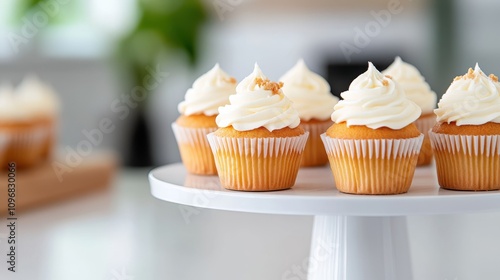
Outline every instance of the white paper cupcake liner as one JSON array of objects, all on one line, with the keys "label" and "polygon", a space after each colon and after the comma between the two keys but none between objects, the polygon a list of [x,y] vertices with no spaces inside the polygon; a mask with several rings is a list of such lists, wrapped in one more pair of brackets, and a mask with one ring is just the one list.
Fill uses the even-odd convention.
[{"label": "white paper cupcake liner", "polygon": [[58,131],[54,124],[53,125],[49,127],[49,131],[46,136],[44,142],[44,148],[42,153],[42,157],[47,158],[52,158],[54,155],[54,150],[58,143],[57,134],[58,136]]},{"label": "white paper cupcake liner", "polygon": [[421,118],[417,119],[414,123],[419,131],[424,134],[424,139],[417,163],[417,166],[425,166],[431,164],[433,156],[431,145],[428,133],[436,123],[436,119],[434,115],[432,116],[428,116]]},{"label": "white paper cupcake liner", "polygon": [[330,138],[324,132],[321,136],[325,145],[326,152],[335,156],[344,156],[360,158],[369,158],[394,159],[397,157],[405,157],[419,153],[424,136],[423,134],[415,138],[401,139],[346,139]]},{"label": "white paper cupcake liner", "polygon": [[274,138],[242,138],[218,137],[214,133],[210,133],[207,137],[213,152],[221,184],[225,188],[234,190],[253,191],[267,191],[285,189],[289,188],[293,186],[300,166],[302,155],[309,133],[305,132],[304,134],[292,137]]},{"label": "white paper cupcake liner", "polygon": [[220,137],[216,136],[212,133],[208,134],[207,137],[214,154],[219,150],[223,150],[240,156],[244,156],[271,157],[276,157],[279,155],[285,155],[294,152],[302,153],[306,143],[309,133],[305,132],[304,134],[293,137],[271,138],[240,138]]},{"label": "white paper cupcake liner", "polygon": [[16,162],[17,166],[22,167],[29,167],[40,161],[42,157],[43,147],[44,141],[49,133],[47,127],[43,126],[38,126],[31,128],[27,128],[12,130],[1,132],[8,137],[8,142],[4,161],[9,162]]},{"label": "white paper cupcake liner", "polygon": [[190,128],[182,127],[176,124],[177,123],[172,123],[172,129],[174,133],[176,139],[178,143],[185,143],[193,145],[204,145],[209,146],[206,136],[210,133],[218,129],[216,128]]},{"label": "white paper cupcake liner", "polygon": [[430,132],[429,134],[436,161],[436,167],[440,186],[447,189],[480,191],[478,190],[495,190],[500,189],[500,135],[452,135]]},{"label": "white paper cupcake liner", "polygon": [[41,126],[43,127],[38,127],[30,129],[23,130],[11,133],[9,133],[9,143],[10,147],[21,148],[28,146],[38,145],[41,142],[45,140],[49,132],[46,126]]},{"label": "white paper cupcake liner", "polygon": [[434,116],[427,116],[429,117],[425,117],[417,119],[414,123],[418,130],[425,135],[429,134],[428,133],[436,123],[436,117]]},{"label": "white paper cupcake liner", "polygon": [[424,138],[423,134],[415,138],[403,139],[345,139],[331,138],[325,133],[321,135],[329,158],[331,167],[338,191],[356,194],[395,194],[407,192],[411,184],[419,152]]},{"label": "white paper cupcake liner", "polygon": [[0,133],[0,171],[1,169],[1,168],[5,167],[6,162],[7,162],[6,158],[6,154],[9,143],[9,135],[4,133]]},{"label": "white paper cupcake liner", "polygon": [[201,175],[213,175],[217,173],[215,164],[211,149],[206,136],[218,128],[188,128],[180,126],[173,122],[172,127],[180,152],[181,158],[188,172]]},{"label": "white paper cupcake liner", "polygon": [[321,138],[321,134],[325,133],[328,128],[334,123],[330,121],[325,122],[310,123],[300,123],[304,130],[309,132],[309,136],[306,144],[302,161],[302,166],[317,166],[327,164],[328,160],[323,143]]},{"label": "white paper cupcake liner", "polygon": [[452,135],[430,132],[429,135],[431,139],[432,148],[437,151],[447,151],[453,153],[461,153],[467,155],[482,155],[489,156],[500,155],[500,135]]}]

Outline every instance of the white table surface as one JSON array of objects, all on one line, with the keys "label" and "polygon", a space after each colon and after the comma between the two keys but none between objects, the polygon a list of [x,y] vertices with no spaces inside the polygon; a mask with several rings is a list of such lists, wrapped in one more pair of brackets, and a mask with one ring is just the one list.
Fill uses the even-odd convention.
[{"label": "white table surface", "polygon": [[[312,217],[302,216],[252,214],[194,208],[161,201],[151,196],[146,169],[127,169],[121,171],[113,187],[109,190],[27,212],[18,217],[18,273],[9,273],[5,261],[0,261],[0,279],[45,280],[147,280],[151,279],[186,280],[266,280],[287,279],[282,276],[289,270],[296,271],[294,279],[306,279],[301,275],[308,259],[312,221]],[[500,213],[485,214],[411,217],[409,221],[410,241],[415,279],[435,280],[488,280],[499,279],[500,268],[497,264],[500,256]],[[0,222],[0,260],[6,260],[6,220]]]}]

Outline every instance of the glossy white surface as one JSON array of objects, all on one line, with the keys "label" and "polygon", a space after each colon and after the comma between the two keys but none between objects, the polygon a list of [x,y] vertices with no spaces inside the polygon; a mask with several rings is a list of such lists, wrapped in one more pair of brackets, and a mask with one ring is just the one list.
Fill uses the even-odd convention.
[{"label": "glossy white surface", "polygon": [[[20,214],[18,234],[19,242],[19,270],[15,274],[8,272],[6,263],[0,264],[0,280],[120,280],[116,273],[130,276],[128,280],[228,280],[265,280],[294,279],[306,280],[311,235],[312,216],[268,215],[204,209],[170,203],[154,198],[151,194],[147,176],[148,170],[123,169],[118,175],[116,181],[110,189],[103,192],[68,200]],[[415,280],[463,280],[467,279],[498,280],[500,269],[498,263],[500,248],[500,213],[436,216],[408,216],[408,226],[411,258]],[[0,257],[4,260],[6,253],[6,221],[0,222]]]},{"label": "glossy white surface", "polygon": [[310,262],[307,280],[416,280],[413,276],[406,217],[368,217],[346,216],[315,216],[310,253]]},{"label": "glossy white surface", "polygon": [[496,211],[500,210],[500,191],[484,192],[464,192],[439,189],[434,167],[417,168],[410,192],[401,195],[381,196],[351,195],[338,192],[335,187],[332,174],[328,167],[301,169],[294,187],[289,190],[274,192],[263,192],[259,193],[230,191],[222,188],[216,176],[200,176],[187,174],[182,164],[178,163],[154,169],[149,175],[152,195],[166,201],[203,208],[259,213],[305,215],[337,215],[360,216],[392,216],[415,215],[452,214]]}]

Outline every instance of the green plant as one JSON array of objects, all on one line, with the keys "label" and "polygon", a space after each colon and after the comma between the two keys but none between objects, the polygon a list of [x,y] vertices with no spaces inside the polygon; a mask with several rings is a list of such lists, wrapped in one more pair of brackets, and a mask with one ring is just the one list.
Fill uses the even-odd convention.
[{"label": "green plant", "polygon": [[143,86],[143,78],[147,75],[146,70],[146,66],[153,66],[158,64],[166,53],[173,51],[179,51],[185,54],[189,63],[192,65],[196,63],[198,55],[199,35],[201,29],[207,18],[206,10],[200,0],[139,0],[139,18],[135,27],[119,44],[118,58],[132,73],[135,85]]},{"label": "green plant", "polygon": [[[138,18],[137,22],[127,35],[118,42],[115,57],[121,69],[126,71],[133,80],[131,81],[134,86],[144,86],[144,78],[147,74],[146,66],[152,67],[158,64],[165,55],[170,52],[180,52],[186,55],[188,63],[192,65],[196,63],[198,54],[199,34],[203,25],[208,17],[205,8],[200,0],[137,0]],[[17,20],[40,8],[40,4],[47,0],[19,0],[17,7]],[[60,6],[60,15],[67,14],[69,5]],[[56,18],[50,18],[50,22],[54,22]]]}]

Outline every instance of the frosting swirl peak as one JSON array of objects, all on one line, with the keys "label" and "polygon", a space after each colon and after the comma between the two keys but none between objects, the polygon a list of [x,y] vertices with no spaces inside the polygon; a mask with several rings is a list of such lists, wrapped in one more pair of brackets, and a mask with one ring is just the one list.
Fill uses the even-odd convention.
[{"label": "frosting swirl peak", "polygon": [[193,84],[192,88],[188,89],[185,95],[185,100],[178,105],[178,110],[181,114],[186,115],[203,114],[207,116],[212,116],[218,114],[218,108],[229,103],[229,96],[235,93],[236,81],[233,77],[231,77],[220,68],[218,63],[212,69],[198,78]]},{"label": "frosting swirl peak", "polygon": [[334,111],[331,116],[332,120],[337,123],[346,122],[346,126],[357,125],[363,125],[373,129],[387,127],[396,130],[401,129],[412,123],[421,116],[421,110],[419,106],[406,97],[405,93],[395,81],[379,72],[371,62],[369,62],[367,71],[359,76],[350,84],[349,89],[341,94],[343,99],[334,107]]},{"label": "frosting swirl peak", "polygon": [[60,109],[60,102],[55,92],[51,86],[43,82],[34,75],[31,75],[26,77],[17,89],[17,96],[20,106],[37,116],[47,118],[47,117],[52,118],[58,114]]},{"label": "frosting swirl peak", "polygon": [[417,104],[422,110],[423,115],[432,113],[435,107],[437,99],[436,93],[432,91],[429,85],[416,67],[403,61],[400,57],[396,57],[395,61],[385,70],[381,73],[391,76],[403,89],[408,98]]},{"label": "frosting swirl peak", "polygon": [[23,107],[19,107],[19,101],[12,86],[3,84],[4,85],[0,85],[0,122],[5,121],[21,121],[21,122],[30,120],[33,116]]},{"label": "frosting swirl peak", "polygon": [[292,106],[292,102],[285,97],[281,89],[282,83],[271,82],[262,72],[256,63],[253,73],[241,81],[236,88],[236,94],[229,96],[230,104],[219,108],[219,114],[216,119],[216,122],[219,127],[225,127],[232,126],[235,130],[242,131],[246,131],[264,127],[270,131],[281,129],[286,127],[295,128],[300,124],[298,113]]},{"label": "frosting swirl peak", "polygon": [[477,63],[474,70],[470,68],[465,75],[456,77],[442,97],[435,112],[437,116],[437,121],[450,123],[455,121],[457,126],[466,125],[481,125],[490,122],[500,123],[500,98],[498,78],[494,75],[486,76],[484,72],[480,69]]},{"label": "frosting swirl peak", "polygon": [[293,102],[293,106],[298,112],[301,119],[302,120],[308,121],[312,119],[323,120],[329,119],[335,105],[338,101],[338,98],[332,95],[330,91],[330,86],[324,78],[314,72],[310,71],[302,59],[301,58],[294,67],[284,74],[280,79],[280,81],[284,82],[283,91],[286,96]]}]

